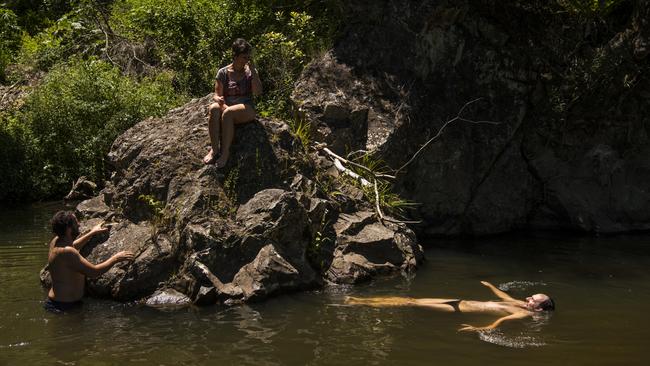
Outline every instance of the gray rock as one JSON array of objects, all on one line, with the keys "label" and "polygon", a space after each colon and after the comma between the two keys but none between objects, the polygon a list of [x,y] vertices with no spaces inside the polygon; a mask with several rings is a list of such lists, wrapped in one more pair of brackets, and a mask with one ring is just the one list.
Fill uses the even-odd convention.
[{"label": "gray rock", "polygon": [[306,267],[304,267],[300,270],[296,268],[280,255],[273,245],[269,244],[261,249],[257,257],[249,264],[241,268],[233,280],[233,285],[241,288],[245,300],[256,300],[267,297],[278,293],[312,288],[317,284],[313,271],[305,271]]},{"label": "gray rock", "polygon": [[185,295],[173,289],[163,289],[155,292],[145,300],[145,305],[152,307],[159,308],[174,308],[185,307],[191,305],[191,300]]},{"label": "gray rock", "polygon": [[76,206],[75,212],[78,218],[83,218],[87,219],[96,218],[105,218],[110,212],[110,207],[106,204],[104,194],[101,194],[97,196],[83,201]]},{"label": "gray rock", "polygon": [[93,182],[89,180],[84,176],[77,179],[77,180],[73,185],[70,192],[64,197],[64,201],[76,201],[88,199],[92,197],[96,194],[97,189],[97,185]]},{"label": "gray rock", "polygon": [[305,68],[293,91],[292,100],[302,115],[312,123],[312,135],[317,141],[326,142],[333,151],[343,154],[347,151],[376,149],[382,145],[395,124],[402,122],[395,116],[397,108],[384,98],[374,98],[382,93],[371,79],[360,79],[353,74],[350,67],[337,61],[333,53],[326,53]]},{"label": "gray rock", "polygon": [[412,272],[416,269],[418,262],[423,261],[423,250],[416,241],[414,233],[404,226],[393,225],[385,226],[378,222],[371,212],[358,212],[352,215],[342,214],[334,226],[336,233],[336,247],[333,260],[327,272],[328,279],[333,282],[340,283],[354,283],[369,279],[378,274],[406,272]]}]

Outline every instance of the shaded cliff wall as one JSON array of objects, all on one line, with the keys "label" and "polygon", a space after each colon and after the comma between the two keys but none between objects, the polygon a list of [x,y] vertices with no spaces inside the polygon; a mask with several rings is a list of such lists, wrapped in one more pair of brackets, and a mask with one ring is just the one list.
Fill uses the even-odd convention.
[{"label": "shaded cliff wall", "polygon": [[[294,92],[294,99],[321,130],[337,129],[342,123],[331,111],[346,105],[351,113],[367,107],[366,133],[361,134],[361,141],[346,141],[352,149],[363,147],[378,150],[394,169],[400,166],[461,109],[465,119],[495,121],[500,125],[455,122],[400,175],[397,186],[404,196],[421,204],[413,216],[423,219],[422,233],[432,235],[478,235],[505,232],[516,229],[572,229],[590,232],[620,232],[650,229],[650,132],[647,39],[648,3],[641,1],[623,3],[604,19],[578,17],[545,2],[449,1],[385,1],[356,1],[349,5],[350,18],[343,36],[332,51],[306,69]],[[342,124],[357,124],[351,117]],[[482,98],[464,108],[467,102]]]}]

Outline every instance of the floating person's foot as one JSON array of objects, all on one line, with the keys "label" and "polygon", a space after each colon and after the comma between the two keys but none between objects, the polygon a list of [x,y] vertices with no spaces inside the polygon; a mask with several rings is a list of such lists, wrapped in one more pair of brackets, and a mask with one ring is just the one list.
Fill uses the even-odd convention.
[{"label": "floating person's foot", "polygon": [[226,166],[228,159],[228,155],[224,154],[222,154],[214,163],[217,168],[222,168]]},{"label": "floating person's foot", "polygon": [[203,158],[203,163],[207,165],[215,163],[215,158],[213,149],[211,149],[207,155]]}]

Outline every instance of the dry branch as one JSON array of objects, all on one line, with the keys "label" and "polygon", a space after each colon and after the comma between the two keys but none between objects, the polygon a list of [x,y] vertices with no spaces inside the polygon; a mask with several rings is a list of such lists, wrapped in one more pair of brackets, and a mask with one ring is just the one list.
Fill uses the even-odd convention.
[{"label": "dry branch", "polygon": [[340,160],[335,158],[334,160],[334,164],[336,168],[344,174],[349,176],[356,180],[357,180],[364,186],[370,186],[371,184],[370,182],[356,173],[349,169],[344,166],[343,165]]},{"label": "dry branch", "polygon": [[415,160],[418,156],[427,146],[440,137],[445,128],[452,123],[456,121],[460,121],[475,124],[487,124],[498,125],[502,122],[486,121],[476,121],[465,118],[461,116],[464,110],[470,105],[482,99],[483,98],[478,98],[466,103],[460,110],[456,116],[450,120],[444,123],[442,127],[438,131],[435,136],[430,139],[418,149],[414,155],[403,165],[395,171],[395,175],[396,175],[403,170]]},{"label": "dry branch", "polygon": [[364,170],[370,174],[375,177],[384,178],[395,179],[395,176],[377,173],[373,172],[372,170],[368,168],[363,165],[348,160],[336,154],[326,147],[324,147],[323,150],[325,152],[329,155],[335,159],[337,159],[346,164],[352,165],[361,169]]}]

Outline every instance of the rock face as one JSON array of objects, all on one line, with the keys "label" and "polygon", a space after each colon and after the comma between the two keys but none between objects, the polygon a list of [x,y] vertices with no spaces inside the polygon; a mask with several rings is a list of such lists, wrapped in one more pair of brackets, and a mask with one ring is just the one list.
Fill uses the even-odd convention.
[{"label": "rock face", "polygon": [[399,271],[411,272],[423,258],[415,237],[411,231],[402,226],[390,227],[385,226],[375,220],[373,212],[361,211],[350,215],[342,214],[334,225],[337,241],[333,260],[327,274],[329,279],[335,282],[353,283],[370,278],[379,273],[389,273]]},{"label": "rock face", "polygon": [[[523,2],[422,1],[390,0],[350,2],[346,10],[350,15],[347,27],[335,48],[306,68],[293,94],[294,102],[326,140],[340,150],[341,140],[350,150],[365,149],[376,151],[396,170],[450,120],[460,113],[460,119],[446,127],[439,139],[427,147],[414,161],[397,175],[402,195],[420,204],[414,216],[424,221],[421,233],[436,236],[497,234],[515,229],[567,229],[596,233],[610,233],[650,229],[649,105],[650,84],[624,81],[650,71],[646,49],[649,2],[633,1],[610,14],[606,26],[597,26],[597,30],[562,10],[555,2],[527,4]],[[367,130],[347,139],[347,131],[364,126],[364,122],[352,122],[351,113],[368,107]],[[499,124],[473,123],[469,121],[491,121]]]},{"label": "rock face", "polygon": [[77,201],[89,199],[96,195],[97,185],[93,182],[88,180],[86,177],[82,176],[74,183],[72,188],[70,192],[64,197],[64,201]]},{"label": "rock face", "polygon": [[[83,219],[82,228],[89,228],[103,220],[111,224],[110,233],[92,239],[82,250],[82,254],[93,263],[104,261],[120,250],[135,252],[135,261],[117,265],[100,277],[87,280],[86,290],[90,295],[126,301],[137,300],[154,307],[173,307],[261,300],[281,293],[316,288],[331,282],[354,282],[368,279],[377,274],[413,271],[422,258],[422,249],[415,241],[413,233],[404,227],[393,226],[381,227],[369,212],[348,231],[335,230],[345,210],[362,210],[362,202],[341,194],[333,201],[309,177],[317,169],[312,159],[292,136],[287,125],[281,122],[263,119],[237,127],[229,165],[223,169],[202,165],[201,158],[208,150],[206,115],[211,95],[173,110],[163,118],[142,121],[119,137],[112,146],[109,158],[115,170],[105,188],[96,196],[80,203],[75,212]],[[367,259],[353,266],[334,252],[345,254],[357,253]],[[335,257],[342,267],[335,267],[339,277],[331,276],[330,265]],[[41,274],[43,285],[49,285],[49,274],[46,267]]]}]

